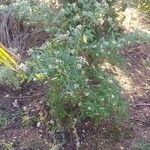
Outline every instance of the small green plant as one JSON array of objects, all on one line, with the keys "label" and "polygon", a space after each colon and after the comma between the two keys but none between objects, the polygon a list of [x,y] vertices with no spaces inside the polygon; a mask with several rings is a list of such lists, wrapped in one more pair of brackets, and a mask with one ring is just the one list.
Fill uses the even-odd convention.
[{"label": "small green plant", "polygon": [[150,60],[148,59],[147,61],[146,59],[144,63],[146,67],[150,69]]},{"label": "small green plant", "polygon": [[146,43],[149,43],[150,41],[150,34],[149,33],[145,33],[137,30],[138,31],[136,31],[129,35],[124,35],[124,40],[123,38],[124,44],[124,45],[128,45],[130,47],[134,46],[135,43],[141,44],[142,45]]},{"label": "small green plant", "polygon": [[6,127],[9,122],[10,122],[10,116],[9,116],[3,112],[0,111],[0,128],[2,128]]},{"label": "small green plant", "polygon": [[150,5],[149,0],[138,0],[138,9],[141,11],[143,11],[149,14],[150,16]]},{"label": "small green plant", "polygon": [[141,142],[136,146],[135,150],[149,150],[150,148],[150,143],[145,142]]},{"label": "small green plant", "polygon": [[0,145],[2,149],[9,150],[15,150],[13,146],[13,143],[0,142]]},{"label": "small green plant", "polygon": [[21,84],[27,79],[26,73],[24,71],[20,70],[17,71],[17,72],[10,69],[9,68],[1,67],[0,74],[0,84],[5,85],[11,86],[11,87],[19,89],[17,88],[20,88]]}]

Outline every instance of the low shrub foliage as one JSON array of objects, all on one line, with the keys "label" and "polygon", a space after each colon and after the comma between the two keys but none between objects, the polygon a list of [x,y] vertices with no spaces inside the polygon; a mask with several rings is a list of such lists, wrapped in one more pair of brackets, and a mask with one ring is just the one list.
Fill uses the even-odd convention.
[{"label": "low shrub foliage", "polygon": [[[33,49],[32,58],[28,62],[28,66],[34,80],[46,82],[50,85],[50,89],[47,103],[50,109],[50,114],[59,120],[60,123],[68,124],[72,124],[74,120],[78,120],[89,117],[98,123],[105,119],[112,118],[116,119],[123,118],[127,113],[127,107],[126,103],[121,95],[121,91],[112,77],[98,67],[98,65],[102,63],[106,60],[117,65],[122,63],[118,50],[122,46],[120,40],[117,44],[117,38],[119,35],[119,28],[115,19],[116,15],[111,7],[106,3],[100,3],[95,0],[90,1],[84,0],[73,3],[68,3],[61,8],[56,16],[57,20],[56,23],[60,28],[54,32],[53,31],[54,37],[52,41],[44,44],[41,48],[37,48]],[[51,32],[52,28],[47,28],[47,32]]]},{"label": "low shrub foliage", "polygon": [[[128,109],[127,105],[124,99],[121,95],[121,90],[113,77],[99,67],[105,60],[113,65],[117,65],[123,68],[125,61],[119,54],[119,50],[126,44],[132,45],[135,41],[143,39],[143,42],[150,38],[138,33],[129,36],[122,34],[122,30],[118,25],[117,18],[113,5],[115,1],[78,0],[70,3],[66,3],[56,10],[47,5],[32,1],[24,0],[20,0],[12,5],[12,15],[28,24],[41,26],[42,29],[53,35],[53,39],[49,42],[47,42],[40,47],[34,48],[29,50],[31,53],[31,57],[26,62],[26,72],[17,75],[16,85],[23,83],[26,79],[28,82],[33,81],[47,83],[49,86],[49,91],[47,95],[47,103],[50,113],[55,119],[59,123],[67,126],[77,120],[80,120],[84,118],[92,118],[96,123],[100,123],[102,120],[109,119],[113,119],[118,120],[125,117],[127,115]],[[3,7],[3,11],[7,11],[9,9]]]}]

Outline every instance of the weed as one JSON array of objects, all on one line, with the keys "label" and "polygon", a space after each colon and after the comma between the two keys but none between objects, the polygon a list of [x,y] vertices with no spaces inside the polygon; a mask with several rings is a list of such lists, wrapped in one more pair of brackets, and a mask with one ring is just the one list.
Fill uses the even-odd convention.
[{"label": "weed", "polygon": [[3,128],[7,126],[11,119],[9,115],[1,111],[0,112],[0,128]]},{"label": "weed", "polygon": [[20,86],[27,78],[26,73],[20,70],[17,71],[17,72],[10,69],[9,68],[1,67],[0,74],[0,84],[4,85],[8,85],[14,88],[18,88],[16,89],[20,88]]},{"label": "weed", "polygon": [[150,69],[150,60],[146,60],[144,63],[146,67]]},{"label": "weed", "polygon": [[13,143],[0,142],[0,148],[7,150],[15,150],[13,146]]},{"label": "weed", "polygon": [[135,149],[136,150],[149,150],[150,148],[150,143],[144,142],[140,142]]}]

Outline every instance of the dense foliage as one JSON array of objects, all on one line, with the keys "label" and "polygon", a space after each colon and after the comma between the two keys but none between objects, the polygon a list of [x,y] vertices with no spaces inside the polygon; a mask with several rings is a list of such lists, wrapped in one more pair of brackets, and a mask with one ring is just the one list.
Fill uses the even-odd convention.
[{"label": "dense foliage", "polygon": [[[111,63],[113,65],[123,65],[124,61],[120,55],[118,50],[126,43],[134,42],[136,37],[136,42],[140,39],[145,40],[143,35],[137,34],[137,36],[133,35],[126,37],[123,35],[117,21],[117,15],[114,9],[114,5],[115,1],[103,0],[105,1],[87,0],[77,0],[76,2],[66,3],[55,9],[50,5],[36,1],[23,0],[19,0],[16,2],[9,6],[4,6],[0,8],[0,11],[9,12],[17,19],[27,25],[36,26],[52,35],[53,39],[51,41],[47,42],[40,47],[33,48],[28,51],[31,56],[26,62],[25,69],[23,65],[20,72],[20,69],[17,74],[13,72],[10,73],[14,79],[11,83],[17,86],[21,83],[35,81],[45,83],[49,85],[49,90],[47,98],[47,103],[51,115],[60,121],[58,123],[64,123],[67,125],[77,120],[88,117],[94,120],[98,123],[102,120],[111,118],[112,119],[122,119],[127,113],[127,105],[122,96],[121,95],[121,90],[116,82],[111,75],[108,74],[105,70],[100,67],[105,62]],[[11,80],[7,78],[8,70],[6,69],[0,72],[1,80]]]},{"label": "dense foliage", "polygon": [[[39,49],[33,50],[32,58],[31,58],[28,63],[30,74],[32,71],[34,80],[41,80],[48,82],[50,86],[49,99],[47,102],[50,109],[50,113],[62,122],[74,122],[74,119],[79,119],[88,117],[98,122],[103,119],[106,119],[111,117],[115,118],[122,117],[127,113],[126,105],[120,94],[120,91],[115,81],[110,76],[100,69],[99,64],[106,60],[115,62],[114,58],[119,57],[116,50],[120,46],[115,40],[118,35],[118,28],[115,18],[116,17],[111,8],[107,3],[99,3],[95,0],[89,1],[79,1],[75,3],[68,3],[58,11],[53,21],[60,28],[56,28],[53,40]],[[110,40],[106,41],[105,37],[109,36]],[[47,31],[52,32],[50,26]]]}]

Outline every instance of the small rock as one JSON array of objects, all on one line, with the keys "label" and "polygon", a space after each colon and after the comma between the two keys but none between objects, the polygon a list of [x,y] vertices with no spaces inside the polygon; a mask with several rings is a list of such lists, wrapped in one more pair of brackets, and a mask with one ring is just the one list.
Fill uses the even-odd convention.
[{"label": "small rock", "polygon": [[9,97],[9,94],[6,94],[5,97]]},{"label": "small rock", "polygon": [[83,133],[85,133],[85,130],[82,130]]},{"label": "small rock", "polygon": [[16,100],[12,103],[14,107],[19,108],[18,101]]},{"label": "small rock", "polygon": [[77,142],[76,145],[76,149],[79,149],[80,147],[80,142]]},{"label": "small rock", "polygon": [[24,106],[23,109],[25,112],[27,109],[27,107]]},{"label": "small rock", "polygon": [[41,104],[44,102],[42,101],[38,102]]},{"label": "small rock", "polygon": [[39,121],[36,126],[39,127],[41,126],[41,123]]},{"label": "small rock", "polygon": [[54,124],[54,120],[51,119],[50,122],[50,124]]}]

